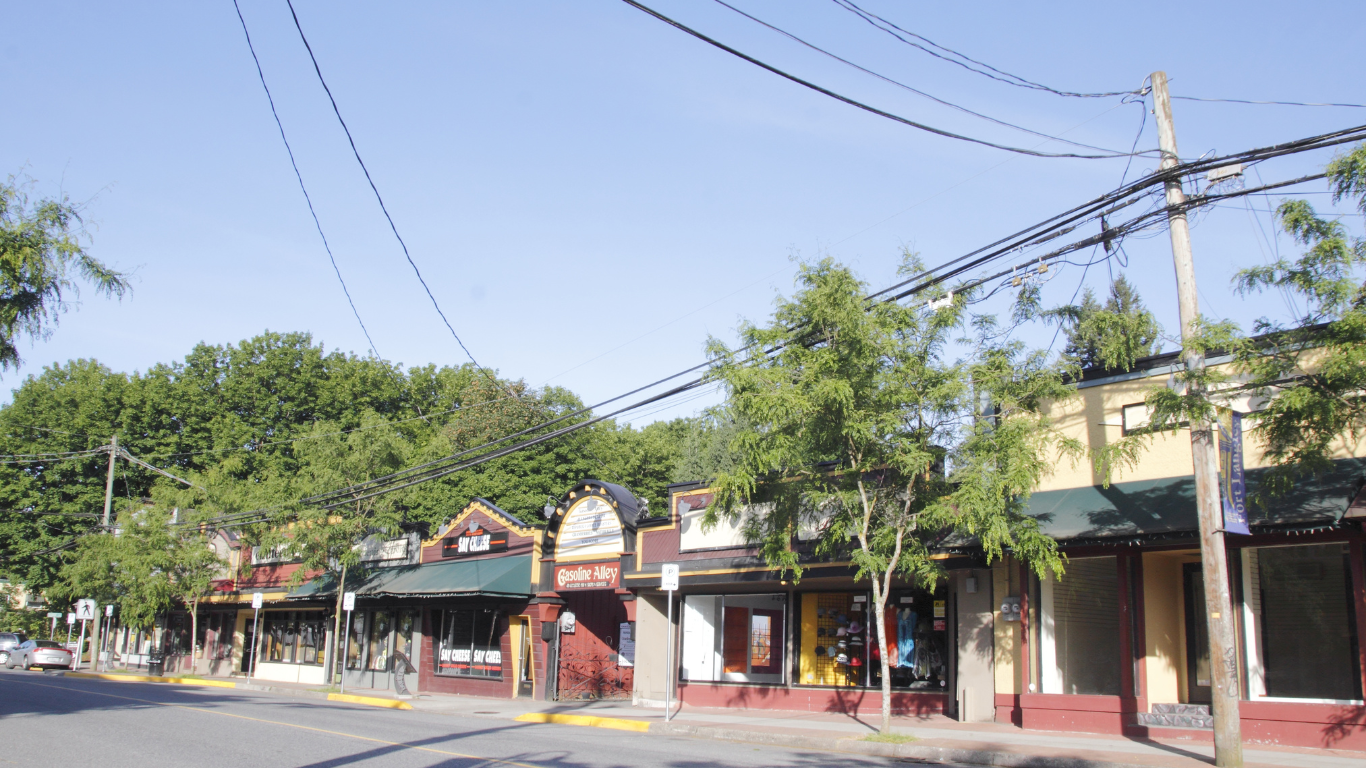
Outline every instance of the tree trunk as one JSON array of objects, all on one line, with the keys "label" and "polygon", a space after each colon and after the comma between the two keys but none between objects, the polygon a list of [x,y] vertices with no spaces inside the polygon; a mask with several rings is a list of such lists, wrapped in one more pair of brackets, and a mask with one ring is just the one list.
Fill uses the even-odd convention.
[{"label": "tree trunk", "polygon": [[344,562],[337,593],[334,623],[334,640],[332,644],[334,649],[331,667],[329,674],[329,685],[335,683],[339,671],[344,675],[345,642],[341,632],[342,626],[342,608],[347,567]]},{"label": "tree trunk", "polygon": [[887,646],[885,615],[886,593],[875,578],[873,582],[874,602],[874,611],[876,623],[876,634],[880,656],[882,701],[881,706],[881,722],[880,733],[885,735],[891,733],[891,711],[890,700],[891,692],[889,655],[892,651]]}]

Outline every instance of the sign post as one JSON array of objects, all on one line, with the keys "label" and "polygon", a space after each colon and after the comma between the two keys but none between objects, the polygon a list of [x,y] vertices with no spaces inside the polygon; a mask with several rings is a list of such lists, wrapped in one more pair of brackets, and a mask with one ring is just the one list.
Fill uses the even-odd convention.
[{"label": "sign post", "polygon": [[257,656],[257,650],[259,643],[259,611],[263,604],[263,593],[258,592],[253,594],[252,599],[252,606],[254,610],[253,629],[251,656],[249,664],[248,683],[253,680]]},{"label": "sign post", "polygon": [[65,645],[69,650],[71,645],[70,641],[72,630],[75,623],[75,613],[68,612],[66,615],[66,621],[68,628],[68,632]]},{"label": "sign post", "polygon": [[48,612],[46,617],[50,619],[50,624],[49,639],[55,639],[55,628],[57,619],[62,618],[63,614],[60,612]]},{"label": "sign post", "polygon": [[[114,605],[111,603],[105,605],[105,629],[101,635],[102,639],[99,651],[100,659],[100,663],[104,662],[105,651],[102,649],[107,645],[112,648],[113,644],[111,640],[113,621]],[[95,669],[97,673],[100,669],[98,662]],[[106,670],[110,667],[106,662],[104,665]]]},{"label": "sign post", "polygon": [[675,564],[663,564],[661,571],[661,589],[667,592],[667,611],[666,658],[667,662],[665,686],[666,701],[665,721],[670,722],[672,714],[672,693],[675,668],[673,657],[673,645],[674,631],[672,617],[673,594],[679,587],[679,566]]},{"label": "sign post", "polygon": [[77,601],[75,617],[81,621],[81,628],[72,669],[80,670],[81,658],[84,650],[84,646],[87,622],[95,618],[96,607],[93,599],[82,599]]},{"label": "sign post", "polygon": [[356,596],[356,592],[346,592],[343,596],[343,609],[347,615],[344,633],[340,643],[339,662],[341,671],[340,692],[345,693],[345,673],[346,651],[350,634],[353,630],[352,625],[352,614],[354,609]]}]

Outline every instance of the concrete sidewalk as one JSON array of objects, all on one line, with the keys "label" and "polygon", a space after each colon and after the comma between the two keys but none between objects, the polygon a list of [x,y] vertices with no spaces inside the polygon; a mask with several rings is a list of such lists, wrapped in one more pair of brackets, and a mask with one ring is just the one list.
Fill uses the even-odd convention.
[{"label": "concrete sidewalk", "polygon": [[[663,709],[632,706],[628,701],[547,702],[524,699],[499,699],[439,694],[421,694],[405,700],[416,711],[455,716],[515,721],[569,721],[612,728],[628,723],[651,734],[705,738],[892,757],[921,761],[1022,768],[1117,768],[1125,765],[1152,768],[1204,768],[1214,762],[1211,743],[1171,739],[1139,739],[1082,733],[1029,731],[997,723],[961,723],[941,716],[893,718],[894,733],[916,738],[908,744],[867,743],[859,739],[877,732],[880,718],[876,712],[855,716],[836,713],[785,712],[769,710],[682,708],[666,724]],[[1366,752],[1340,750],[1248,745],[1244,751],[1246,765],[1282,768],[1358,768],[1366,764]],[[236,682],[237,689],[262,691],[303,698],[325,699],[334,689],[233,677],[204,679]],[[390,699],[398,698],[391,690],[347,689],[348,694]]]}]

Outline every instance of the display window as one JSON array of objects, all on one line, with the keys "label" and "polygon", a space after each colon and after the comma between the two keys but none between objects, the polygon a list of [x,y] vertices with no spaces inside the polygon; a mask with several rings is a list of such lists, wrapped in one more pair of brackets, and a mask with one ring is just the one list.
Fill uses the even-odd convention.
[{"label": "display window", "polygon": [[681,654],[682,678],[689,681],[716,681],[782,683],[784,679],[783,668],[785,641],[786,596],[781,594],[758,595],[689,595],[684,598],[683,635]]},{"label": "display window", "polygon": [[[811,685],[856,686],[882,686],[882,650],[880,646],[870,594],[866,592],[822,592],[801,595],[800,683]],[[889,596],[884,613],[891,687],[909,690],[941,690],[947,686],[947,594],[942,584],[937,590],[905,589],[895,591]]]},{"label": "display window", "polygon": [[1035,662],[1039,671],[1041,692],[1059,694],[1119,695],[1121,691],[1121,667],[1123,663],[1120,644],[1119,567],[1117,557],[1070,558],[1065,572],[1060,579],[1051,572],[1037,584],[1039,619],[1031,630],[1034,636]]},{"label": "display window", "polygon": [[321,611],[271,611],[261,617],[261,639],[259,657],[261,662],[293,664],[322,665],[325,654],[326,618]]},{"label": "display window", "polygon": [[1362,699],[1357,636],[1347,544],[1327,544],[1255,548],[1242,550],[1244,631],[1247,647],[1249,694],[1263,697],[1336,701],[1358,701]]},{"label": "display window", "polygon": [[501,679],[502,675],[501,641],[502,631],[499,613],[493,609],[459,609],[441,611],[441,632],[434,661],[436,674],[446,676],[463,676]]}]

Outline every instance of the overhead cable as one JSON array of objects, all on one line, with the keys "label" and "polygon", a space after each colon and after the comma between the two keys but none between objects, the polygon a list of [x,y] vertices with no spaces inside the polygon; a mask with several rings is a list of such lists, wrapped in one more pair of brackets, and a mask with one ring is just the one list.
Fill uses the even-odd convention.
[{"label": "overhead cable", "polygon": [[822,48],[776,26],[752,15],[722,0],[714,0],[719,4],[810,49],[879,79],[945,106],[999,125],[1053,141],[1102,152],[1113,152],[1113,150],[1073,141],[1020,126],[983,114],[945,100],[869,69]]},{"label": "overhead cable", "polygon": [[1313,103],[1282,101],[1263,101],[1236,99],[1208,98],[1185,96],[1174,96],[1170,98],[1185,100],[1205,102],[1232,103],[1255,105],[1267,105],[1313,107],[1328,107],[1361,108],[1366,109],[1366,104],[1338,103]]},{"label": "overhead cable", "polygon": [[702,41],[786,79],[829,97],[876,115],[923,131],[948,138],[1024,155],[1044,158],[1109,159],[1129,156],[1128,154],[1108,151],[1101,154],[1051,153],[1006,145],[975,138],[933,127],[880,109],[840,94],[777,68],[714,39],[666,16],[634,0],[622,0],[627,4],[672,26]]},{"label": "overhead cable", "polygon": [[[1082,98],[1105,98],[1138,93],[1137,91],[1121,91],[1086,93],[1059,90],[998,69],[959,52],[936,43],[923,36],[905,29],[882,17],[861,8],[849,0],[833,0],[836,4],[904,43],[931,55],[997,81],[1018,87],[1049,92],[1060,96]],[[905,38],[899,32],[923,42],[926,46]]]}]

